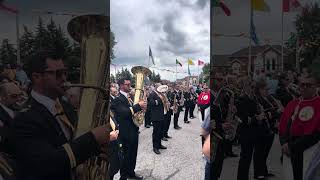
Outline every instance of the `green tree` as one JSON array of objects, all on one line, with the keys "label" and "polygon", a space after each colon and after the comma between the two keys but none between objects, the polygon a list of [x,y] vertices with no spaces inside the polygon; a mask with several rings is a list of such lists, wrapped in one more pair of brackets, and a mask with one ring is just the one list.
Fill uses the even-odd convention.
[{"label": "green tree", "polygon": [[37,50],[49,48],[47,43],[48,37],[48,32],[41,18],[39,17],[38,21],[38,25],[37,25],[35,33],[34,48]]},{"label": "green tree", "polygon": [[35,38],[33,32],[28,29],[27,26],[24,25],[23,28],[23,34],[20,39],[20,50],[21,59],[23,64],[27,63],[26,61],[29,56],[33,54],[35,50],[34,46]]},{"label": "green tree", "polygon": [[111,83],[116,83],[116,80],[114,75],[112,74],[110,74],[110,79]]},{"label": "green tree", "polygon": [[207,63],[203,66],[202,71],[200,74],[200,76],[199,81],[202,82],[209,84],[210,78],[210,63]]},{"label": "green tree", "polygon": [[116,79],[117,81],[122,78],[127,78],[132,80],[133,78],[133,76],[127,68],[124,69],[122,68],[123,69],[119,72],[117,72],[116,77]]},{"label": "green tree", "polygon": [[17,57],[16,54],[16,49],[12,46],[14,45],[10,44],[8,39],[4,39],[2,42],[0,49],[0,60],[1,60],[3,64],[15,64],[16,62]]},{"label": "green tree", "polygon": [[297,15],[295,23],[296,31],[296,33],[291,33],[290,37],[287,43],[286,43],[289,48],[293,49],[295,54],[296,50],[296,46],[297,42],[298,39],[303,46],[303,48],[301,53],[301,57],[304,61],[301,63],[301,67],[305,67],[310,66],[314,67],[313,64],[320,60],[316,59],[318,58],[320,54],[319,43],[320,45],[320,33],[319,35],[320,27],[320,10],[318,2],[304,7],[302,13],[298,15]]}]

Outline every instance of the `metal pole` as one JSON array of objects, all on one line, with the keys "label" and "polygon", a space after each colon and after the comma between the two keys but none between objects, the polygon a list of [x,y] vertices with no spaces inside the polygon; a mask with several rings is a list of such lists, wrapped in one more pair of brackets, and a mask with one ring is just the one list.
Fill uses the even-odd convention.
[{"label": "metal pole", "polygon": [[284,20],[284,13],[282,9],[282,17],[281,30],[282,34],[281,32],[281,69],[283,73],[284,70],[284,24],[283,26]]},{"label": "metal pole", "polygon": [[252,19],[252,15],[253,11],[252,13],[251,0],[250,2],[250,20],[249,27],[250,25],[249,30],[249,45],[248,60],[248,76],[250,76],[251,70],[251,37],[252,39],[251,35],[252,21],[251,17]]},{"label": "metal pole", "polygon": [[17,46],[17,64],[21,64],[21,55],[20,46],[20,42],[19,27],[19,13],[17,13],[16,16],[16,30]]}]

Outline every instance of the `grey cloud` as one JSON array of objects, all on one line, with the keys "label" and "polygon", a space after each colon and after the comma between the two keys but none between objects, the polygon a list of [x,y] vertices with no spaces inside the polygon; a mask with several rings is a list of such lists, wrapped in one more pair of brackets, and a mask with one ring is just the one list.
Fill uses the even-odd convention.
[{"label": "grey cloud", "polygon": [[209,5],[209,0],[197,0],[196,4],[200,9],[204,9],[205,8],[208,3]]}]

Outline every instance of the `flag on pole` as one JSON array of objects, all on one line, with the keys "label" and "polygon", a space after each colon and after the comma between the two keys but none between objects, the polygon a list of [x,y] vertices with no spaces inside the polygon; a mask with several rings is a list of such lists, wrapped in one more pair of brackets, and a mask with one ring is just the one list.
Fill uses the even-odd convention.
[{"label": "flag on pole", "polygon": [[231,12],[229,8],[226,4],[219,0],[213,0],[212,2],[212,6],[215,7],[219,7],[224,11],[225,15],[230,16],[231,14]]},{"label": "flag on pole", "polygon": [[180,62],[176,59],[176,64],[180,65],[182,68],[182,63]]},{"label": "flag on pole", "polygon": [[204,62],[200,60],[198,60],[198,66],[204,65]]},{"label": "flag on pole", "polygon": [[188,73],[190,77],[191,75],[191,74],[189,66],[190,64],[188,62]]},{"label": "flag on pole", "polygon": [[193,61],[190,59],[188,59],[188,65],[194,65]]},{"label": "flag on pole", "polygon": [[257,46],[258,44],[259,46],[259,40],[257,36],[255,26],[253,20],[253,13],[251,10],[251,23],[250,32],[251,38]]},{"label": "flag on pole", "polygon": [[251,2],[253,10],[257,11],[270,12],[270,8],[268,4],[263,0],[251,0]]},{"label": "flag on pole", "polygon": [[14,14],[18,14],[18,10],[16,8],[10,7],[4,4],[3,5],[3,1],[4,0],[0,1],[0,10],[4,10]]},{"label": "flag on pole", "polygon": [[155,65],[154,58],[152,54],[152,52],[150,46],[149,47],[149,56],[151,59],[153,64]]},{"label": "flag on pole", "polygon": [[302,8],[301,3],[297,0],[283,0],[283,7],[282,5],[283,12],[293,12],[300,11]]}]

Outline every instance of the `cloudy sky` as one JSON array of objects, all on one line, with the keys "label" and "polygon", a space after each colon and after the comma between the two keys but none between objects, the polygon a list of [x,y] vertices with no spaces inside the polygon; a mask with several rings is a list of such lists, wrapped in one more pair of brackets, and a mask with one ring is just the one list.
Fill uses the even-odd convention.
[{"label": "cloudy sky", "polygon": [[[214,8],[214,26],[213,31],[217,33],[234,34],[244,33],[248,34],[250,27],[250,21],[249,0],[224,0],[225,4],[228,5],[231,10],[231,16],[225,16],[222,11],[218,8]],[[271,10],[270,12],[254,12],[254,22],[256,29],[256,33],[262,45],[266,43],[265,39],[269,39],[271,44],[277,44],[281,45],[281,34],[282,0],[265,0],[269,6]],[[214,48],[213,50],[214,54],[227,54],[232,53],[242,48],[247,47],[249,43],[249,39],[242,38],[238,38],[214,37]],[[284,13],[284,40],[286,40],[291,32],[295,32],[294,22],[297,12],[293,12],[289,13]],[[303,5],[314,2],[319,2],[319,0],[298,0]]]},{"label": "cloudy sky", "polygon": [[[161,75],[162,79],[175,80],[175,72],[161,71],[157,69],[165,69],[175,71],[176,67],[175,62],[176,57],[183,65],[183,67],[177,67],[178,71],[177,78],[181,78],[187,76],[187,59],[191,58],[196,64],[196,60],[200,59],[209,63],[210,47],[210,19],[209,0],[124,0],[118,0],[116,1],[111,1],[110,7],[111,11],[111,28],[115,35],[117,44],[114,48],[116,57],[113,62],[114,64],[125,65],[128,69],[135,65],[141,65],[148,66],[148,48],[150,44],[155,61],[155,65],[150,68]],[[190,66],[191,74],[198,75],[198,65]],[[113,65],[111,71],[115,71]]]},{"label": "cloudy sky", "polygon": [[[75,0],[36,0],[5,0],[4,3],[9,6],[19,9],[20,13],[19,12],[20,32],[20,36],[22,33],[22,26],[25,25],[30,29],[34,29],[37,24],[39,15],[42,18],[45,24],[49,22],[51,18],[58,24],[67,32],[66,28],[69,21],[72,17],[71,16],[51,15],[44,14],[38,12],[45,11],[52,11],[58,13],[72,13],[81,15],[82,14],[91,14],[89,13],[98,14],[109,14],[108,10],[109,0]],[[4,11],[0,11],[0,20],[1,24],[0,33],[0,41],[5,38],[9,38],[11,43],[16,44],[16,18],[14,14]]]}]

